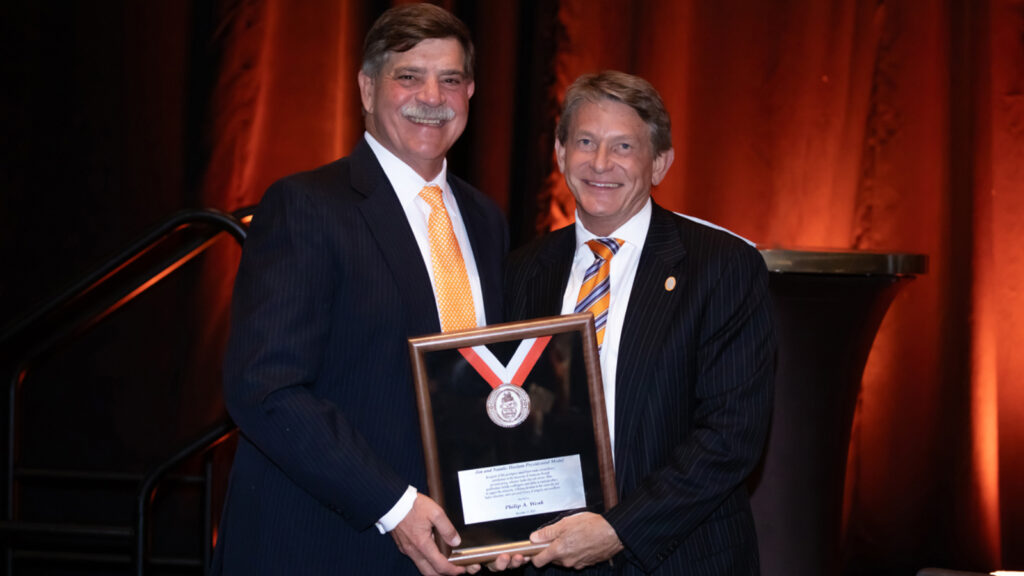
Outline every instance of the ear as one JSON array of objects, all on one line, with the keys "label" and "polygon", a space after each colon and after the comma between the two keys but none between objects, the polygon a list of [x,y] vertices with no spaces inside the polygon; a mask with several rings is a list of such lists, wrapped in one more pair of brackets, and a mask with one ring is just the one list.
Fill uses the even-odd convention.
[{"label": "ear", "polygon": [[467,99],[471,98],[473,95],[475,91],[475,81],[470,80],[466,88],[467,92]]},{"label": "ear", "polygon": [[652,186],[656,186],[659,185],[667,173],[674,160],[674,148],[670,148],[670,149],[658,155],[654,160],[652,174]]},{"label": "ear", "polygon": [[557,161],[560,172],[564,174],[565,172],[565,168],[566,150],[565,148],[556,136],[554,146]]},{"label": "ear", "polygon": [[367,114],[373,114],[374,79],[368,76],[360,69],[357,79],[360,90],[360,94],[363,108]]}]

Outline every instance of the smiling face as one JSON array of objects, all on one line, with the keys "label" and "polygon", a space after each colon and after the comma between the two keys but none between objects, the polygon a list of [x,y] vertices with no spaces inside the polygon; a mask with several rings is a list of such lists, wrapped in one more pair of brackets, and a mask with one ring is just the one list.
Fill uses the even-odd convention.
[{"label": "smiling face", "polygon": [[424,39],[406,52],[392,52],[376,77],[371,77],[360,71],[358,78],[363,107],[366,112],[366,128],[374,138],[426,180],[431,180],[440,172],[446,153],[464,130],[468,115],[468,102],[474,91],[474,82],[465,74],[463,48],[455,38]]},{"label": "smiling face", "polygon": [[563,143],[556,139],[555,148],[558,164],[574,197],[581,222],[588,230],[600,236],[607,236],[641,210],[651,193],[651,187],[661,182],[675,157],[672,148],[656,156],[650,128],[630,106],[610,99],[596,101],[583,101],[575,112]]}]

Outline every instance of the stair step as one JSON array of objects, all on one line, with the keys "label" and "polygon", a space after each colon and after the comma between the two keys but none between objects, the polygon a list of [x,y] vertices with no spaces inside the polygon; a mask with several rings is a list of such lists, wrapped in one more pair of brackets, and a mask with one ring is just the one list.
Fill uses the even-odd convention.
[{"label": "stair step", "polygon": [[[127,554],[92,553],[84,552],[63,552],[32,550],[15,550],[12,554],[14,561],[25,561],[80,564],[129,565],[133,563],[133,557]],[[146,564],[150,566],[195,569],[200,569],[204,566],[199,558],[153,557]]]},{"label": "stair step", "polygon": [[43,543],[64,541],[70,538],[81,539],[90,539],[107,544],[114,543],[134,543],[135,531],[133,527],[108,525],[65,524],[16,521],[0,521],[0,537],[9,542],[22,542]]}]

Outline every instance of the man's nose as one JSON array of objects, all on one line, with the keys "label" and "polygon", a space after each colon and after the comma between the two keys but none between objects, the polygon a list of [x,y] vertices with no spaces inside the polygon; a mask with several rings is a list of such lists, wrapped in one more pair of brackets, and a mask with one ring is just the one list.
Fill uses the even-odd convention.
[{"label": "man's nose", "polygon": [[418,99],[425,104],[433,106],[440,105],[443,101],[443,97],[438,78],[428,77],[425,81],[423,87],[417,95]]},{"label": "man's nose", "polygon": [[601,172],[608,170],[611,164],[609,150],[605,144],[600,144],[596,150],[592,162],[592,166],[596,171]]}]

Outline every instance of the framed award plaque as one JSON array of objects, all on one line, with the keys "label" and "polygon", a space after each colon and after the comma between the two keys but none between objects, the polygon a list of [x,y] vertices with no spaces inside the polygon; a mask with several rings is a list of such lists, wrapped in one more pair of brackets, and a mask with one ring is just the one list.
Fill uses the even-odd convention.
[{"label": "framed award plaque", "polygon": [[503,553],[533,555],[545,547],[529,543],[529,534],[535,529],[581,511],[603,512],[617,503],[613,466],[594,326],[591,314],[576,314],[489,326],[410,339],[410,347],[427,471],[429,495],[442,506],[461,535],[461,547],[452,551],[438,538],[438,545],[454,564],[487,563]]}]

